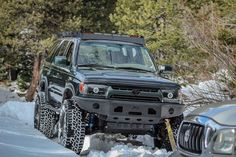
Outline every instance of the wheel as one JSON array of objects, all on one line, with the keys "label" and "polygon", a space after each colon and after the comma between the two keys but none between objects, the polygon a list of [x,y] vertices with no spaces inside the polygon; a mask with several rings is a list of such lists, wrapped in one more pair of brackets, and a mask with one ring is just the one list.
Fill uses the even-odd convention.
[{"label": "wheel", "polygon": [[41,107],[39,95],[38,94],[35,102],[34,117],[34,128],[39,129],[40,127],[40,123],[41,111]]},{"label": "wheel", "polygon": [[42,109],[45,105],[45,93],[43,92],[39,92],[37,95],[35,103],[34,116],[34,128],[38,129],[39,131],[40,129],[40,125],[42,125],[41,116],[42,118],[42,111],[43,113]]},{"label": "wheel", "polygon": [[40,129],[44,135],[45,134],[48,138],[53,138],[55,135],[54,127],[55,127],[57,119],[57,116],[55,112],[46,107],[42,107],[41,121]]},{"label": "wheel", "polygon": [[50,138],[54,137],[54,127],[56,123],[57,117],[55,112],[47,108],[47,106],[45,96],[45,92],[40,92],[37,97],[35,105],[35,109],[34,124],[35,128],[39,129],[40,131],[48,137]]},{"label": "wheel", "polygon": [[82,112],[75,104],[72,100],[68,99],[64,100],[64,101],[60,110],[59,124],[58,127],[58,137],[59,143],[65,147],[70,149],[77,153],[78,154],[80,154],[81,150],[82,150],[85,136],[85,123],[83,117]]},{"label": "wheel", "polygon": [[[165,123],[160,123],[162,124],[156,124],[158,125],[154,126],[154,145],[160,149],[166,149],[168,151],[172,151],[172,150],[169,138],[166,127]],[[176,142],[177,142],[177,138],[178,130],[182,121],[183,121],[183,114],[180,114],[182,115],[176,117],[170,118],[170,123],[173,133],[175,141]]]}]

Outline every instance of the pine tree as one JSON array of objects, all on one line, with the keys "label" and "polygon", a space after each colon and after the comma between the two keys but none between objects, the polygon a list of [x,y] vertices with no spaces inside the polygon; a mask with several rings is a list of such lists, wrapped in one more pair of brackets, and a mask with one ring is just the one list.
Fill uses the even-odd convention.
[{"label": "pine tree", "polygon": [[141,35],[145,37],[148,48],[153,52],[157,59],[157,63],[166,63],[171,64],[180,65],[184,62],[195,62],[187,57],[194,55],[194,51],[189,51],[188,46],[185,42],[181,28],[181,23],[179,20],[182,14],[180,8],[178,8],[179,4],[177,1],[172,0],[168,1],[164,0],[148,0],[150,1],[142,0],[132,0],[128,1],[124,0],[118,0],[116,6],[114,14],[110,15],[111,21],[117,26],[119,33]]},{"label": "pine tree", "polygon": [[[44,49],[50,44],[49,42],[53,40],[55,34],[62,31],[68,31],[79,30],[80,28],[81,16],[80,18],[81,6],[81,0],[60,0],[56,1],[36,0],[28,0],[14,1],[10,0],[4,1],[2,0],[0,8],[0,23],[1,27],[0,34],[0,45],[7,45],[10,50],[9,54],[15,62],[8,62],[13,66],[19,67],[18,65],[21,61],[18,54],[24,53],[24,55],[27,53],[31,53],[35,54],[35,59],[30,61],[34,64],[34,68],[31,85],[25,98],[30,101],[33,99],[34,92],[36,88],[39,77],[39,70],[41,61],[40,56],[44,51]],[[28,76],[26,75],[18,75],[23,77]],[[25,69],[21,69],[25,74]]]}]

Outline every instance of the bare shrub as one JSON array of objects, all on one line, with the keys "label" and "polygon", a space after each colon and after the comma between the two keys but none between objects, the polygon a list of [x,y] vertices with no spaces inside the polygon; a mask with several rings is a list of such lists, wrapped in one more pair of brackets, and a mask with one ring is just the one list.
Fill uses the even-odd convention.
[{"label": "bare shrub", "polygon": [[[236,85],[236,44],[233,42],[236,38],[236,25],[230,22],[229,18],[221,16],[215,4],[211,3],[210,5],[203,6],[198,12],[197,14],[193,14],[193,12],[188,8],[182,5],[184,13],[182,23],[182,27],[186,38],[190,46],[199,49],[199,51],[206,53],[208,57],[206,58],[205,62],[199,64],[205,65],[205,69],[200,69],[199,73],[204,72],[206,76],[212,67],[216,71],[223,70],[227,71],[227,76],[223,80],[215,75],[212,79],[218,80],[218,82],[223,82],[227,85],[227,89],[218,90],[224,93],[218,93],[214,91],[206,91],[215,96],[210,97],[206,97],[210,94],[203,91],[198,91],[192,92],[201,99],[201,102],[220,101],[225,100],[218,97],[220,96],[229,95],[231,98],[236,96],[231,94],[236,93],[234,92]],[[233,40],[228,40],[230,38]]]}]

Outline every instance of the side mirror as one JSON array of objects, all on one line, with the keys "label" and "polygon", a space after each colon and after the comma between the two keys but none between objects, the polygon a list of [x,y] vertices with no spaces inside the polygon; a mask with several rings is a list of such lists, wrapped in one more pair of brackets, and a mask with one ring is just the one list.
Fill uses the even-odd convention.
[{"label": "side mirror", "polygon": [[173,68],[172,65],[159,65],[158,68],[159,70],[159,74],[168,74],[173,72]]},{"label": "side mirror", "polygon": [[69,65],[69,61],[68,63],[66,56],[55,56],[55,57],[53,61],[54,64],[57,65],[64,66],[68,66]]}]

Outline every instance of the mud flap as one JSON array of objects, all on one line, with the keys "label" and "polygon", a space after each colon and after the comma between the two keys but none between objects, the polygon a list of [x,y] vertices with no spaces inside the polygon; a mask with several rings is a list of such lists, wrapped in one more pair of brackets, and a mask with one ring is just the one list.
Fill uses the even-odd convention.
[{"label": "mud flap", "polygon": [[169,119],[165,119],[165,122],[168,135],[172,150],[173,151],[177,150],[176,149],[176,145],[173,133],[170,123]]}]

